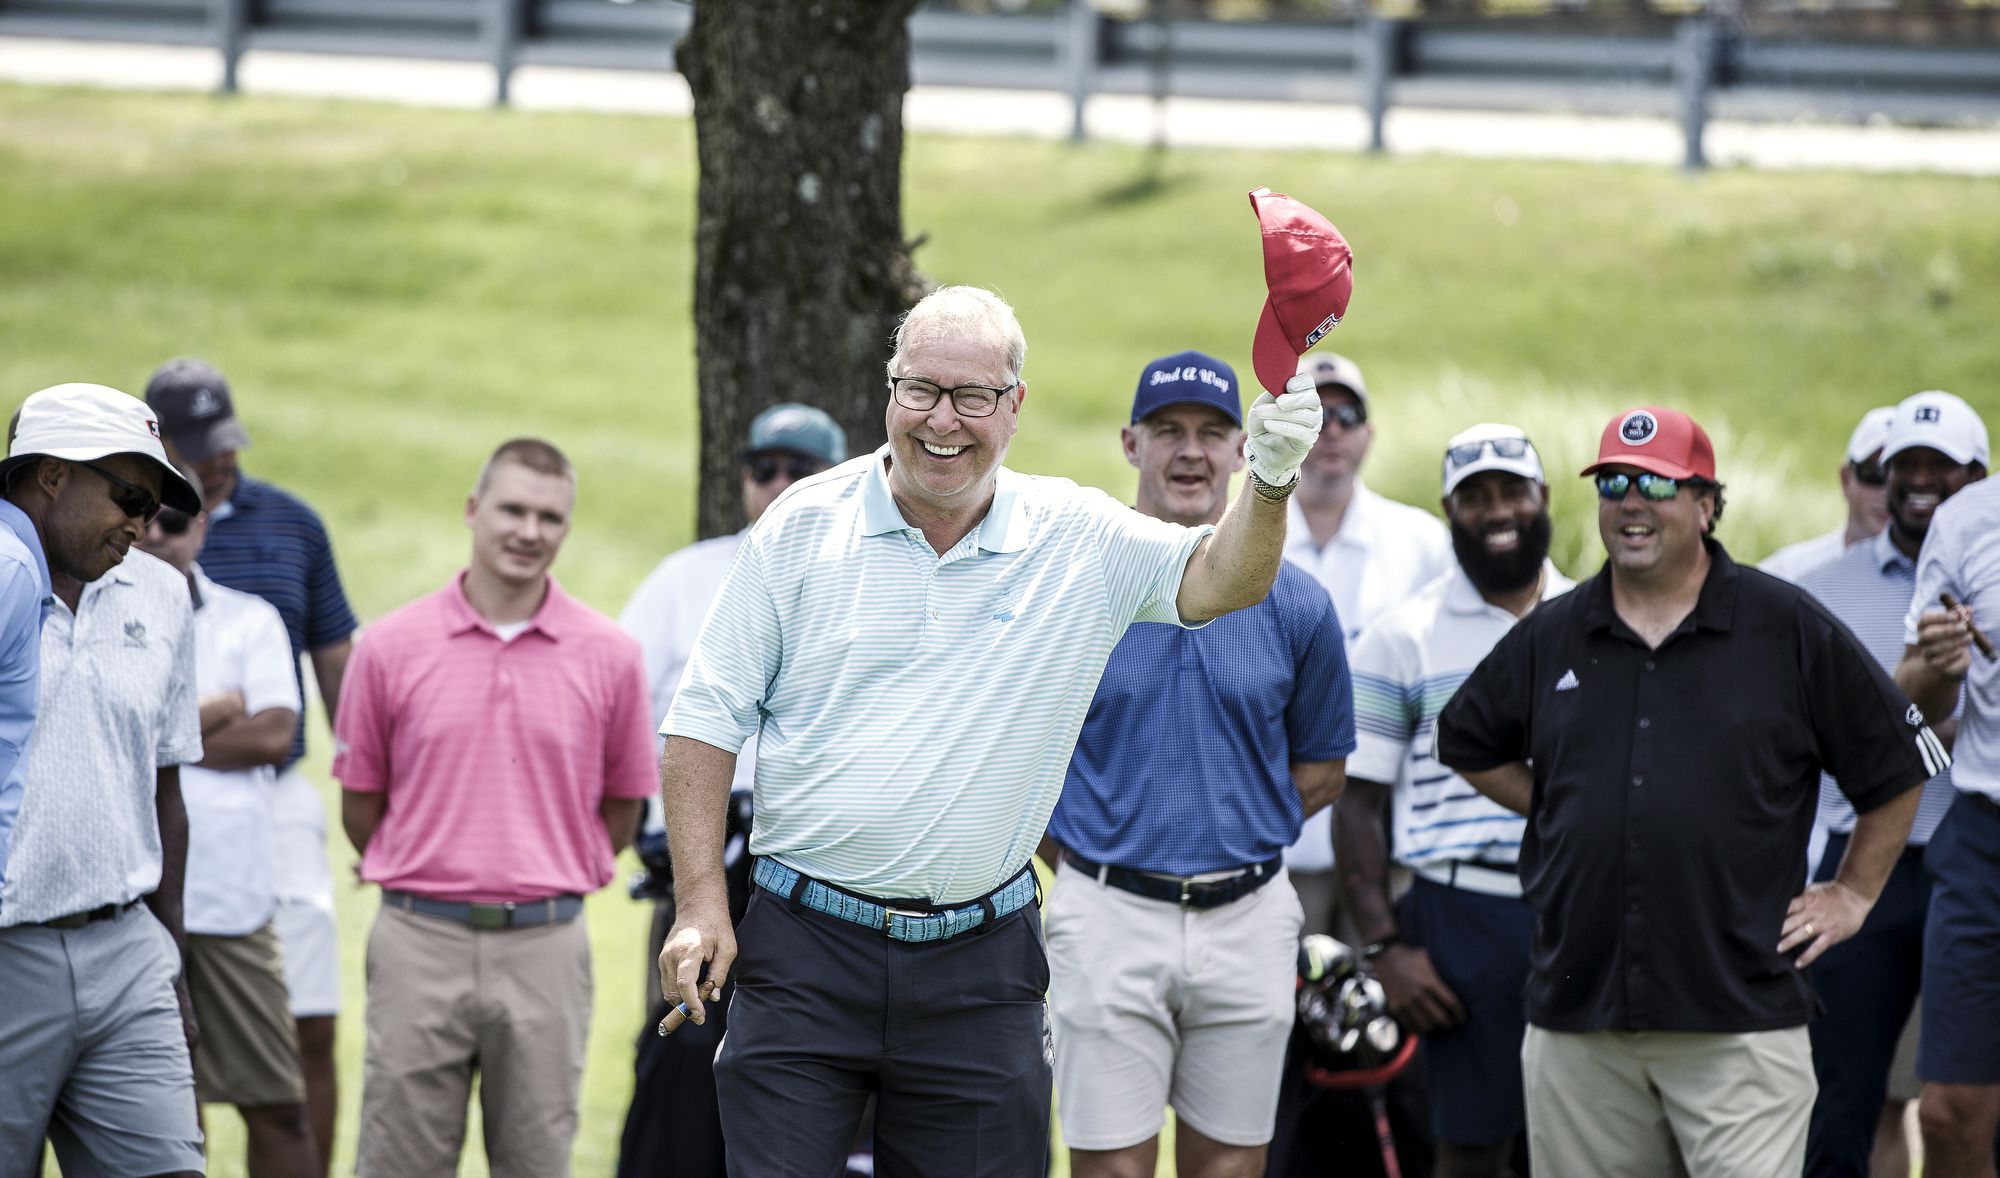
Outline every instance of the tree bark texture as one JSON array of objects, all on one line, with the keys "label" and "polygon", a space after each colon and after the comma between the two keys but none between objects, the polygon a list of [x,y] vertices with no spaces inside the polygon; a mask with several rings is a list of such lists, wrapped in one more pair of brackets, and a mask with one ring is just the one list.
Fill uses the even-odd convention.
[{"label": "tree bark texture", "polygon": [[697,533],[705,539],[743,526],[738,477],[740,453],[750,419],[770,404],[790,400],[822,407],[846,428],[850,455],[867,452],[882,442],[886,363],[897,318],[923,293],[901,222],[902,101],[909,84],[908,17],[918,0],[697,0],[689,33],[677,48],[677,64],[693,91],[699,167],[694,310],[701,448]]}]

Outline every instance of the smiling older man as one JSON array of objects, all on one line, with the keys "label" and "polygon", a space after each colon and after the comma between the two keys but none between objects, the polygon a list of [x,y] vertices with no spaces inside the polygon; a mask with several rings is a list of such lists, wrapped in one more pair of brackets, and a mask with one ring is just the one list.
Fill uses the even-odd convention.
[{"label": "smiling older man", "polygon": [[[869,1094],[876,1095],[876,1160],[887,1171],[1007,1176],[1040,1172],[1047,1143],[1051,1069],[1044,997],[1049,978],[1028,863],[1056,802],[1084,713],[1113,646],[1134,620],[1194,626],[1262,600],[1278,571],[1287,497],[1320,423],[1313,392],[1259,397],[1247,417],[1250,480],[1217,526],[1185,527],[1150,518],[1067,480],[1019,475],[1001,466],[1025,400],[1025,339],[1010,307],[987,290],[947,286],[918,303],[899,328],[888,369],[887,446],[799,484],[749,534],[698,642],[664,728],[663,790],[677,878],[678,923],[661,956],[663,984],[696,1017],[733,967],[738,986],[716,1072],[732,1175],[836,1174]],[[755,890],[740,929],[729,923],[721,858],[723,815],[736,749],[757,734]]]}]

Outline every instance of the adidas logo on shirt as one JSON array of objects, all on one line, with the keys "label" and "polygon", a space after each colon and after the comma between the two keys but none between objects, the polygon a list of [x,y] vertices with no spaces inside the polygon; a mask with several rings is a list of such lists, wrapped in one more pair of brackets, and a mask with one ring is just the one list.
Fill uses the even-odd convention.
[{"label": "adidas logo on shirt", "polygon": [[1580,682],[1573,669],[1568,669],[1556,683],[1554,690],[1558,692],[1572,690],[1580,687]]}]

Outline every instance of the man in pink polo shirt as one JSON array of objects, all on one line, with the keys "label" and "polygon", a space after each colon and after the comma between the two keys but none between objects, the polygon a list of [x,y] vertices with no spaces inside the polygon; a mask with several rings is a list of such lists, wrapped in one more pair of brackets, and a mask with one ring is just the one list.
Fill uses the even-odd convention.
[{"label": "man in pink polo shirt", "polygon": [[656,782],[650,704],[640,647],[608,619],[565,594],[548,572],[569,527],[576,478],[565,456],[543,441],[517,438],[498,447],[482,470],[465,509],[474,542],[469,567],[448,585],[369,626],[350,663],[338,712],[334,774],[343,783],[343,825],[362,858],[362,876],[382,886],[382,907],[367,947],[367,1033],[357,1173],[363,1178],[428,1177],[456,1170],[473,1071],[480,1072],[486,1152],[494,1178],[545,1178],[568,1174],[593,990],[581,896],[606,884]]}]

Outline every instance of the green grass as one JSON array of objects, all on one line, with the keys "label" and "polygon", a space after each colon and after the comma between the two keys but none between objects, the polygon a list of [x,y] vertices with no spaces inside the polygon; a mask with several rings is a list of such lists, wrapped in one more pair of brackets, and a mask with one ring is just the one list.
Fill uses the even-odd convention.
[{"label": "green grass", "polygon": [[[914,137],[906,161],[906,223],[927,276],[995,286],[1017,305],[1030,339],[1030,395],[1010,463],[1131,492],[1115,435],[1143,360],[1193,345],[1246,365],[1262,282],[1246,189],[1265,183],[1325,210],[1356,244],[1358,290],[1333,344],[1366,366],[1380,430],[1368,480],[1396,497],[1433,504],[1442,440],[1475,419],[1511,420],[1531,430],[1556,471],[1557,559],[1574,573],[1602,559],[1579,467],[1614,409],[1648,400],[1687,406],[1712,430],[1732,499],[1722,538],[1750,558],[1838,521],[1833,468],[1858,413],[1925,387],[1950,387],[1992,412],[1999,382],[2000,183],[1991,180],[1722,171],[1694,177],[1648,168],[1310,154],[1182,152],[1158,162],[1136,148]],[[357,104],[0,87],[0,400],[71,379],[137,389],[161,358],[199,353],[228,372],[255,442],[245,466],[305,493],[328,518],[355,606],[369,618],[442,583],[466,555],[459,506],[480,458],[505,435],[539,432],[566,448],[583,472],[578,521],[558,571],[582,598],[613,611],[660,555],[692,538],[695,429],[690,309],[694,162],[692,126],[673,119],[435,111]],[[630,1037],[639,1020],[641,910],[613,893],[590,906],[599,992],[577,1173],[608,1174],[628,1085]],[[373,895],[342,890],[349,996],[341,1043],[348,1087],[338,1166],[350,1165],[360,1052],[360,953]],[[241,1131],[219,1110],[216,1174],[238,1174]],[[811,399],[814,373],[801,356],[798,386],[771,392]]]}]

